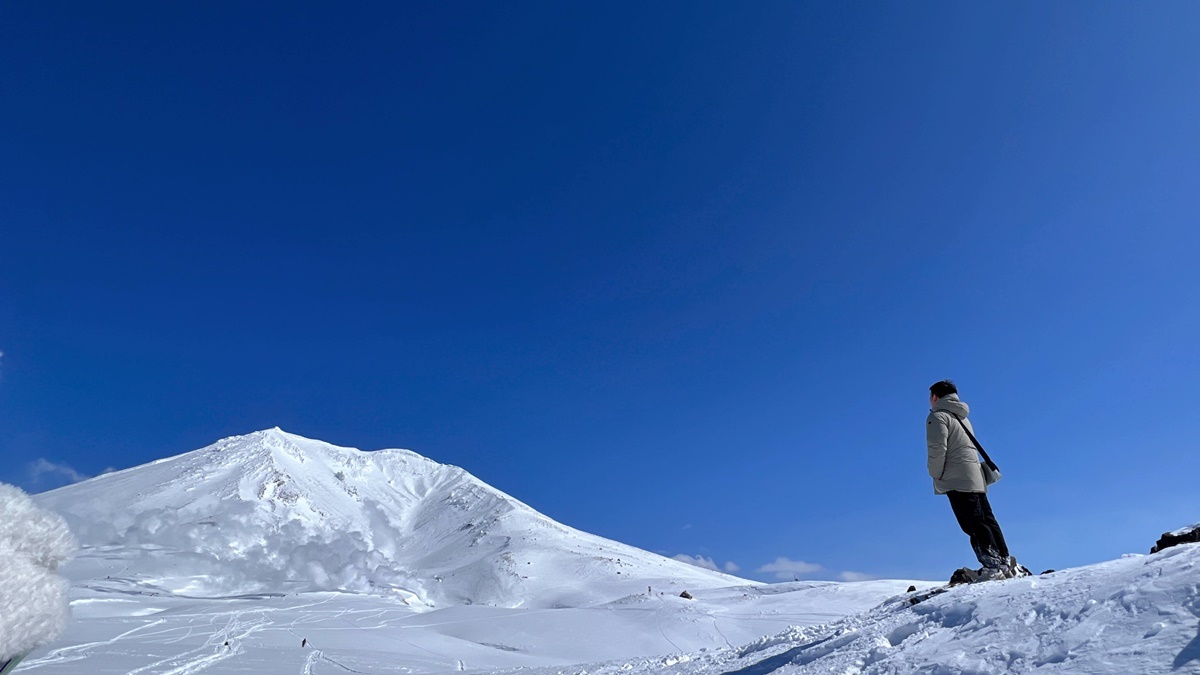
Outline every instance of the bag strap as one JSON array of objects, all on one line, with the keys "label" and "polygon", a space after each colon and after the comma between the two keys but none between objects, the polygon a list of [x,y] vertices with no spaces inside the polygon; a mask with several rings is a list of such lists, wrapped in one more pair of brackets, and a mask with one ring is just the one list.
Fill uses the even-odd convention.
[{"label": "bag strap", "polygon": [[949,410],[943,409],[934,412],[945,412],[950,414],[959,421],[963,429],[982,456],[986,464],[994,471],[999,472],[998,466],[992,461],[982,446],[975,437],[971,431],[957,414]]},{"label": "bag strap", "polygon": [[0,675],[9,675],[23,659],[25,655],[18,655],[0,664]]}]

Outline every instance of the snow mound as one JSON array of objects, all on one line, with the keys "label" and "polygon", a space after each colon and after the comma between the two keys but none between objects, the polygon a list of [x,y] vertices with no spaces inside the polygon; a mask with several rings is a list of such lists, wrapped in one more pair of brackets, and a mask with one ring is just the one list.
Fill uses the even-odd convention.
[{"label": "snow mound", "polygon": [[59,567],[73,554],[75,547],[74,539],[61,518],[39,507],[19,488],[0,483],[0,663],[57,639],[64,630],[68,612],[66,597],[69,583],[58,574]]},{"label": "snow mound", "polygon": [[675,561],[563,526],[456,467],[443,465],[406,450],[363,451],[335,446],[273,429],[225,439],[205,448],[38,495],[38,501],[64,515],[87,548],[84,555],[94,568],[110,565],[109,581],[136,571],[122,591],[164,592],[205,597],[332,590],[389,594],[418,607],[479,603],[500,606],[576,606],[607,601],[645,589],[650,584],[667,588],[730,586],[745,581]]}]

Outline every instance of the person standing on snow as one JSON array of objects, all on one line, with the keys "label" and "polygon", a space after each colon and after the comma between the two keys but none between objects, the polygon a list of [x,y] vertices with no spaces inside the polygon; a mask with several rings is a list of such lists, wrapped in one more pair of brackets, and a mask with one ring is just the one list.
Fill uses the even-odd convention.
[{"label": "person standing on snow", "polygon": [[987,488],[968,416],[969,406],[959,399],[956,386],[948,379],[931,385],[930,407],[926,426],[928,454],[927,467],[937,494],[946,494],[959,525],[970,538],[971,546],[983,568],[980,572],[981,580],[1007,578],[1018,575],[1021,568],[1010,554],[1001,529],[994,516],[987,497]]}]

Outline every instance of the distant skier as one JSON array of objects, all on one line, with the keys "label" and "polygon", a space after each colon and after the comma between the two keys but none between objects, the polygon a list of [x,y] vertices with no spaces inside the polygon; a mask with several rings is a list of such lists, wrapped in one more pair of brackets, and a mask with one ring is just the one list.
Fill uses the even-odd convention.
[{"label": "distant skier", "polygon": [[932,384],[930,400],[931,410],[927,418],[928,471],[937,494],[946,494],[959,525],[968,536],[975,554],[982,566],[979,580],[1010,578],[1025,573],[1010,554],[999,524],[994,516],[987,497],[987,482],[978,455],[978,447],[973,438],[973,428],[967,418],[969,406],[958,398],[956,385],[948,379]]}]

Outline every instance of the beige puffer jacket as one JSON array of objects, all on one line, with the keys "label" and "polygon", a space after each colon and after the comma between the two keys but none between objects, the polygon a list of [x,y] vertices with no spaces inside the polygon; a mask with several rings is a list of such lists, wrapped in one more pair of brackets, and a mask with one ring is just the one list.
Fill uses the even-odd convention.
[{"label": "beige puffer jacket", "polygon": [[974,434],[974,430],[967,418],[970,409],[955,393],[939,399],[927,418],[928,473],[933,479],[935,492],[940,495],[950,491],[986,493],[987,487],[984,481],[977,449],[953,413],[957,414]]}]

